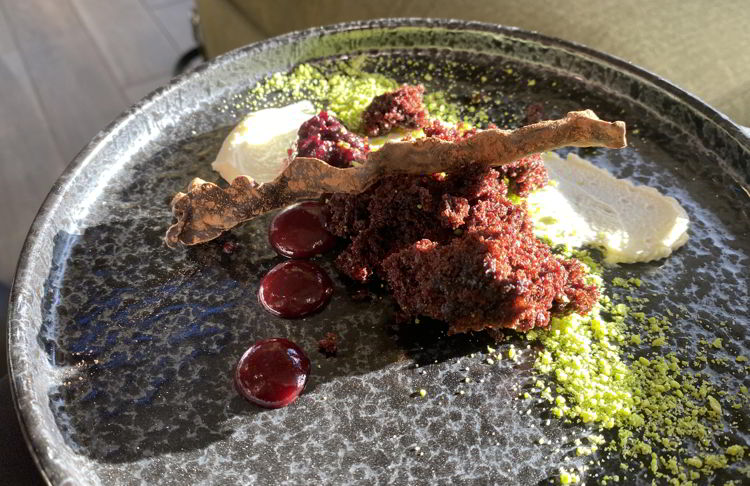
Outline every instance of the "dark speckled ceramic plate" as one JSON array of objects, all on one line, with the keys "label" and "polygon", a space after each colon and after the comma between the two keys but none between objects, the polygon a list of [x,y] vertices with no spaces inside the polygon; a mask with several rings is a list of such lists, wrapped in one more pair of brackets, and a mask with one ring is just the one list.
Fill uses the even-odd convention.
[{"label": "dark speckled ceramic plate", "polygon": [[[483,102],[478,90],[503,103],[489,112],[501,124],[532,102],[542,102],[549,117],[582,107],[594,108],[602,118],[625,120],[630,128],[630,147],[620,151],[590,150],[582,153],[616,175],[656,187],[681,201],[692,218],[690,243],[665,261],[623,267],[617,272],[646,280],[655,309],[683,308],[674,342],[686,353],[694,351],[700,337],[723,337],[727,356],[748,355],[748,303],[750,142],[736,125],[698,100],[657,77],[589,49],[523,31],[485,24],[411,19],[347,24],[290,34],[232,52],[157,91],[109,126],[79,155],[51,192],[28,236],[12,293],[9,343],[13,387],[19,415],[42,472],[52,484],[341,484],[357,482],[400,484],[534,484],[550,480],[562,464],[581,465],[584,459],[570,458],[575,438],[587,433],[583,426],[548,422],[544,407],[514,399],[532,379],[531,362],[535,351],[522,348],[520,360],[488,368],[477,355],[488,342],[484,336],[445,338],[438,332],[399,333],[389,326],[393,309],[386,298],[353,302],[338,279],[335,299],[323,313],[295,322],[272,317],[261,310],[255,298],[259,277],[279,260],[266,244],[266,218],[235,231],[241,250],[229,257],[215,244],[172,251],[161,243],[170,216],[166,200],[193,177],[215,178],[208,165],[238,114],[231,104],[260,78],[302,62],[365,53],[368,59],[428,60],[438,67],[427,87],[442,88],[441,67],[449,59],[467,67],[452,85],[460,103]],[[306,393],[290,407],[273,411],[258,409],[237,397],[230,380],[231,369],[243,350],[256,339],[274,336],[290,337],[309,351],[314,369]],[[315,342],[327,330],[343,337],[340,357],[328,360],[317,354]],[[730,387],[746,379],[741,369],[707,364],[708,373],[721,374]],[[733,436],[748,443],[747,410],[738,411]],[[591,479],[620,465],[616,457],[588,474]],[[414,399],[413,391],[428,389],[428,399]]]}]

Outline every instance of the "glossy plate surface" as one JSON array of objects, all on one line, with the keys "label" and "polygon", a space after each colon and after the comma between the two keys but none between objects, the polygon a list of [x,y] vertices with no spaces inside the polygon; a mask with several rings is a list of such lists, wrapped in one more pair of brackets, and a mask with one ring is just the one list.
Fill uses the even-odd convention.
[{"label": "glossy plate surface", "polygon": [[[10,317],[10,366],[19,416],[44,475],[54,484],[344,484],[348,482],[440,484],[445,482],[535,484],[555,476],[564,459],[586,428],[547,421],[543,408],[514,400],[532,378],[533,350],[522,350],[521,359],[488,369],[477,356],[490,341],[484,336],[446,338],[432,331],[398,332],[391,328],[392,309],[387,298],[363,302],[351,300],[338,277],[333,301],[323,312],[302,320],[277,319],[261,309],[256,297],[260,277],[281,260],[267,243],[267,217],[234,231],[239,250],[228,256],[219,243],[171,251],[161,241],[171,216],[166,202],[195,176],[216,180],[209,166],[230,126],[242,115],[230,103],[262,77],[306,61],[366,53],[367,58],[426,59],[438,66],[450,59],[466,66],[455,92],[467,104],[480,87],[503,104],[490,113],[501,120],[507,111],[521,115],[528,103],[543,102],[548,117],[586,106],[605,119],[625,119],[630,129],[630,147],[621,151],[585,150],[581,154],[622,177],[657,188],[681,201],[692,219],[690,243],[667,260],[625,267],[620,273],[647,281],[653,308],[683,308],[690,318],[681,319],[675,342],[689,352],[701,337],[723,337],[727,356],[749,355],[750,196],[750,142],[737,126],[696,99],[651,74],[582,47],[514,29],[468,22],[396,19],[339,25],[295,33],[231,52],[149,96],[97,136],[60,179],[41,210],[27,240],[12,293]],[[313,368],[305,393],[289,407],[277,410],[259,409],[240,398],[232,387],[232,368],[243,351],[258,339],[286,336],[308,352]],[[317,353],[317,340],[331,330],[342,337],[339,357],[327,359]],[[739,368],[708,366],[733,381],[746,379]],[[748,423],[740,417],[736,436],[748,443]],[[428,399],[414,399],[414,390],[428,389]],[[427,86],[441,88],[440,70]],[[320,263],[334,273],[325,257]]]}]

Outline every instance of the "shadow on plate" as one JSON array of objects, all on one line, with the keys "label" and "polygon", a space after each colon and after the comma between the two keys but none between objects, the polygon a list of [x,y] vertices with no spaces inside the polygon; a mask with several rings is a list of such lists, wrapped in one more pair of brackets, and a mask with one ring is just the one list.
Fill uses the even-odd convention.
[{"label": "shadow on plate", "polygon": [[[345,284],[337,277],[334,299],[321,313],[299,321],[273,318],[258,305],[256,295],[259,278],[281,259],[267,249],[253,244],[269,246],[253,232],[265,231],[266,220],[242,229],[247,233],[233,255],[224,252],[222,240],[183,250],[168,250],[162,243],[163,219],[144,218],[103,224],[86,229],[81,236],[62,232],[55,237],[54,264],[45,284],[44,322],[38,337],[53,366],[62,372],[49,393],[49,403],[67,443],[80,453],[105,462],[127,462],[164,453],[201,449],[234,433],[238,416],[252,421],[254,415],[287,413],[261,409],[237,397],[231,378],[236,359],[256,340],[272,337],[286,337],[300,344],[311,358],[314,367],[302,400],[288,408],[292,410],[307,399],[319,400],[318,388],[341,377],[362,375],[391,366],[411,366],[406,355],[423,364],[446,360],[482,349],[490,341],[486,335],[446,337],[445,330],[434,326],[392,326],[394,314],[388,298],[373,292],[364,302],[349,298]],[[331,359],[317,352],[317,342],[328,331],[341,336],[340,353]],[[320,261],[335,276],[329,261]]]}]

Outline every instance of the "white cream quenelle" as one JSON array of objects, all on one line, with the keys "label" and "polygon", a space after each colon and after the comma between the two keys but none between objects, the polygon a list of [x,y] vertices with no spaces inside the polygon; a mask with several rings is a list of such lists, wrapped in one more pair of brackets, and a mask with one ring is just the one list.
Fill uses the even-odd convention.
[{"label": "white cream quenelle", "polygon": [[617,179],[608,172],[573,154],[564,159],[551,151],[542,155],[550,180],[556,181],[528,197],[530,213],[535,224],[535,235],[548,238],[554,243],[564,243],[574,247],[588,245],[600,247],[604,250],[606,262],[613,263],[645,262],[666,257],[687,242],[689,221],[687,213],[674,198],[665,196],[652,187],[634,185],[625,179]]},{"label": "white cream quenelle", "polygon": [[287,150],[291,148],[296,140],[299,126],[316,114],[316,109],[310,101],[301,101],[281,108],[269,108],[250,113],[233,129],[225,140],[212,166],[227,182],[232,182],[238,175],[249,175],[258,183],[272,181],[284,167],[288,156]]}]

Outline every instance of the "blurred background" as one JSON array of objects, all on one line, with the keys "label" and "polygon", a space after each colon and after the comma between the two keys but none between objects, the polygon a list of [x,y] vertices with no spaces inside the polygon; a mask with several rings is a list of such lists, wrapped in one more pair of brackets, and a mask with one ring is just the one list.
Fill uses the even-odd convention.
[{"label": "blurred background", "polygon": [[[620,57],[659,74],[708,102],[739,124],[750,125],[750,6],[746,0],[707,2],[703,0],[630,0],[583,0],[567,2],[494,0],[463,2],[440,0],[381,0],[369,3],[346,0],[272,0],[0,0],[0,229],[0,377],[6,374],[5,324],[7,295],[24,238],[42,201],[66,165],[91,138],[124,110],[176,74],[236,47],[298,29],[350,20],[399,16],[444,17],[478,20],[514,26],[573,41]],[[21,443],[5,379],[0,384],[0,444],[16,444],[15,453],[0,458],[0,484],[27,484],[41,481]]]}]

